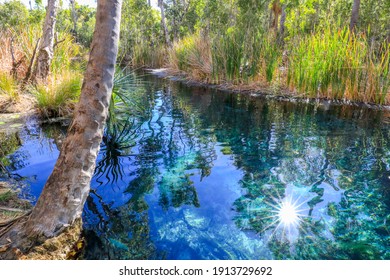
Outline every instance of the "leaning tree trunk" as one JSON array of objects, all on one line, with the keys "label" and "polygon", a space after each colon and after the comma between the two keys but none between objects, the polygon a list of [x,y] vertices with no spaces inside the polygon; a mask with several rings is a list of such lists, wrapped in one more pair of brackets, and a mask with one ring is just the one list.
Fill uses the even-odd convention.
[{"label": "leaning tree trunk", "polygon": [[50,72],[50,67],[51,61],[53,57],[54,47],[54,40],[56,19],[58,7],[58,0],[49,0],[46,9],[46,15],[44,24],[43,29],[43,33],[42,38],[40,42],[39,50],[35,67],[33,73],[32,78],[34,82],[41,81],[46,82],[48,76]]},{"label": "leaning tree trunk", "polygon": [[359,14],[360,4],[360,0],[354,0],[354,1],[352,9],[350,24],[350,26],[349,28],[351,32],[355,32],[355,29],[358,22]]},{"label": "leaning tree trunk", "polygon": [[160,7],[161,15],[161,23],[163,30],[165,38],[166,44],[170,49],[172,46],[172,44],[169,37],[168,29],[166,23],[165,16],[164,5],[164,1],[162,0],[158,0],[158,6]]},{"label": "leaning tree trunk", "polygon": [[82,210],[90,189],[90,181],[95,169],[95,164],[103,134],[103,130],[107,116],[113,84],[113,80],[119,40],[121,0],[98,0],[96,16],[96,22],[88,65],[85,74],[79,102],[75,112],[75,116],[70,127],[54,169],[47,182],[37,203],[27,220],[18,223],[0,237],[0,245],[7,245],[6,251],[0,258],[15,258],[16,251],[27,252],[33,246],[42,242],[48,238],[57,236],[77,219],[81,217]]},{"label": "leaning tree trunk", "polygon": [[73,23],[73,34],[77,42],[77,13],[75,5],[75,0],[70,0],[69,3],[70,1],[71,11],[71,15]]}]

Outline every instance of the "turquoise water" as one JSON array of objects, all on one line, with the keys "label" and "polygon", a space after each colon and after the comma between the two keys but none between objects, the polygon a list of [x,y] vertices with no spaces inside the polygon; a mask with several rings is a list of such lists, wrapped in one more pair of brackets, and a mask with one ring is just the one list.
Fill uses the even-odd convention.
[{"label": "turquoise water", "polygon": [[[125,109],[133,113],[113,131],[106,131],[90,193],[83,215],[87,246],[83,258],[92,259],[390,259],[390,113],[386,112],[343,106],[330,106],[266,100],[258,96],[221,92],[191,87],[147,76],[136,93],[131,93],[135,106]],[[24,144],[9,158],[12,163],[8,168],[14,179],[27,185],[24,195],[37,198],[55,161],[66,127],[30,125],[22,130],[20,137]]]}]

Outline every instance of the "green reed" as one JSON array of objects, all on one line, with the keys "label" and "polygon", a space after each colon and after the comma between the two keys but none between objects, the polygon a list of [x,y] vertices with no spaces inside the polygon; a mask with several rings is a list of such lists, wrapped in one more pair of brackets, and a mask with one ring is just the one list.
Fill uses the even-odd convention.
[{"label": "green reed", "polygon": [[75,103],[77,102],[80,94],[82,82],[81,76],[77,72],[67,71],[59,74],[58,77],[52,76],[51,79],[47,85],[39,84],[35,86],[30,85],[28,88],[29,92],[34,95],[37,101],[37,106],[42,116],[49,118],[54,117],[68,116],[72,114]]},{"label": "green reed", "polygon": [[343,99],[383,104],[387,102],[389,85],[389,47],[384,43],[380,48],[379,53],[374,52],[367,39],[363,34],[351,34],[347,28],[335,31],[330,27],[323,30],[313,33],[298,41],[293,41],[290,45],[287,84],[305,96],[320,98]]}]

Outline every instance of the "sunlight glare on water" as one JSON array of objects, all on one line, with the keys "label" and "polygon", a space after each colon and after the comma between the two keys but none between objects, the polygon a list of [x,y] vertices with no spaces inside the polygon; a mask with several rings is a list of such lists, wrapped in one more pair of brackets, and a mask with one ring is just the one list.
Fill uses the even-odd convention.
[{"label": "sunlight glare on water", "polygon": [[293,204],[292,204],[290,200],[285,200],[278,206],[280,207],[278,211],[278,218],[280,222],[283,227],[297,226],[299,224],[300,220],[297,207]]},{"label": "sunlight glare on water", "polygon": [[[338,106],[325,110],[316,105],[266,100],[249,96],[194,88],[146,76],[144,86],[130,96],[139,109],[129,119],[124,118],[117,131],[107,131],[97,160],[95,174],[91,182],[91,191],[83,211],[83,226],[86,240],[85,259],[332,259],[390,259],[390,191],[390,125],[382,120],[386,115],[381,111],[377,111]],[[25,126],[15,138],[18,146],[12,148],[0,162],[6,166],[7,173],[2,175],[0,169],[0,180],[9,180],[9,175],[22,186],[21,196],[37,198],[55,163],[67,127],[32,123]]]}]

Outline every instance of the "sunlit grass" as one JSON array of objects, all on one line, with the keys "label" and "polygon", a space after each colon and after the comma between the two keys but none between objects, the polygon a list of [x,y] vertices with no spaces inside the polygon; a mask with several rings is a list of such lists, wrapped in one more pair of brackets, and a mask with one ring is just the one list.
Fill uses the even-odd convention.
[{"label": "sunlit grass", "polygon": [[14,101],[18,100],[19,96],[19,89],[17,81],[13,76],[8,73],[4,72],[0,72],[0,94],[4,95],[8,97],[13,101]]},{"label": "sunlit grass", "polygon": [[48,84],[49,85],[40,84],[28,87],[28,91],[36,97],[38,109],[43,116],[48,118],[66,116],[71,115],[75,104],[78,100],[80,93],[82,80],[80,74],[72,72],[64,72],[57,76],[52,76]]},{"label": "sunlit grass", "polygon": [[178,42],[174,44],[173,48],[169,54],[169,67],[174,70],[187,72],[191,78],[202,81],[210,80],[212,71],[211,56],[211,52],[209,39],[199,34],[194,34],[184,38]]},{"label": "sunlit grass", "polygon": [[74,42],[73,36],[68,33],[62,32],[57,36],[57,44],[55,45],[53,58],[51,64],[51,72],[55,75],[59,75],[66,70],[80,70],[78,69],[73,69],[74,63],[72,63],[73,59],[84,54],[81,52],[83,51],[82,47]]},{"label": "sunlit grass", "polygon": [[149,46],[148,42],[138,44],[134,44],[131,55],[131,65],[134,67],[146,67],[157,68],[161,67],[165,64],[167,55],[167,51],[165,47],[159,45],[157,46]]},{"label": "sunlit grass", "polygon": [[305,96],[318,98],[341,99],[356,101],[371,102],[382,104],[387,103],[389,98],[390,78],[389,69],[390,57],[388,44],[384,43],[375,51],[369,44],[368,39],[362,34],[351,34],[347,28],[335,31],[330,26],[320,32],[316,32],[299,40],[298,42],[292,42],[289,57],[288,77],[287,82],[289,86]]}]

